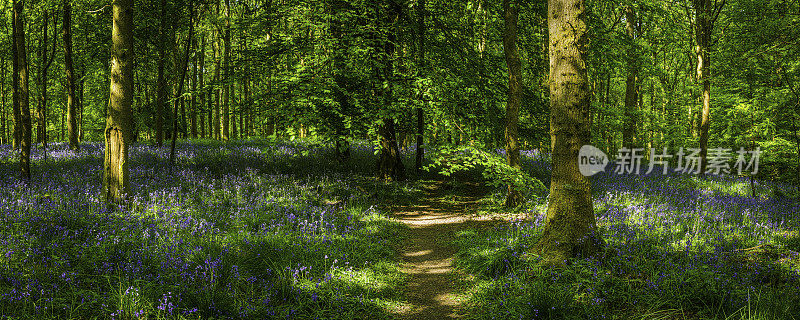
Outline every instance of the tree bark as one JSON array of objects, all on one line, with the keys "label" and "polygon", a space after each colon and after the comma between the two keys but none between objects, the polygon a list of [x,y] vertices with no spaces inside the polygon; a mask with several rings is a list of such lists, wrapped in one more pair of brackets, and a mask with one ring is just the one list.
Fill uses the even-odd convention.
[{"label": "tree bark", "polygon": [[29,73],[27,59],[26,44],[24,26],[24,1],[13,1],[13,11],[15,29],[14,32],[17,67],[17,75],[16,92],[19,96],[18,100],[20,116],[20,120],[17,126],[19,129],[21,148],[20,163],[20,168],[21,176],[23,180],[29,181],[31,177],[30,161],[31,141],[31,118],[29,106]]},{"label": "tree bark", "polygon": [[205,33],[202,33],[201,38],[201,45],[199,53],[199,72],[197,80],[200,89],[199,94],[199,99],[197,111],[199,114],[199,121],[200,137],[205,139],[206,135],[205,118],[206,107],[207,105],[206,100],[207,92],[205,89],[204,79],[205,61],[205,54],[206,42]]},{"label": "tree bark", "polygon": [[174,100],[174,107],[172,137],[169,159],[170,165],[170,174],[175,162],[175,152],[178,129],[178,114],[179,102],[183,102],[184,99],[181,97],[183,93],[183,88],[187,72],[189,59],[191,52],[194,29],[194,6],[191,1],[189,4],[190,13],[189,11],[189,29],[186,41],[185,52],[185,56],[181,67],[181,71],[176,94]]},{"label": "tree bark", "polygon": [[105,150],[103,188],[104,198],[109,204],[121,202],[129,192],[128,148],[131,137],[131,107],[133,99],[133,70],[134,56],[133,45],[134,41],[133,34],[133,0],[113,0],[113,15],[111,65],[110,96],[105,133]]},{"label": "tree bark", "polygon": [[623,140],[623,147],[631,148],[634,144],[634,136],[636,135],[637,117],[636,109],[637,111],[638,93],[637,89],[638,83],[638,67],[636,47],[634,41],[636,36],[635,27],[635,14],[634,9],[630,6],[625,7],[626,29],[626,34],[629,41],[629,47],[627,53],[627,70],[624,117]]},{"label": "tree bark", "polygon": [[13,131],[12,147],[15,151],[20,148],[22,135],[21,134],[21,127],[20,94],[19,65],[17,25],[18,14],[16,1],[12,1],[12,8],[13,11],[12,16],[12,79],[12,104],[13,124],[14,122]]},{"label": "tree bark", "polygon": [[538,244],[535,249],[543,257],[546,264],[564,264],[568,258],[591,255],[600,249],[603,241],[597,231],[591,194],[591,181],[580,173],[578,166],[578,153],[581,147],[591,141],[588,126],[588,110],[591,97],[589,91],[585,58],[588,39],[586,20],[587,15],[584,0],[549,0],[548,8],[550,71],[550,91],[552,155],[552,174],[546,224]]},{"label": "tree bark", "polygon": [[[514,168],[521,170],[519,145],[518,138],[518,131],[519,111],[521,103],[522,87],[521,76],[521,64],[519,54],[516,43],[517,39],[517,26],[519,7],[519,3],[513,0],[503,0],[503,6],[505,26],[504,32],[503,43],[504,52],[509,74],[509,89],[507,99],[505,126],[505,141],[508,165]],[[505,203],[506,207],[515,207],[521,204],[523,200],[520,192],[513,185],[509,184],[507,197]]]},{"label": "tree bark", "polygon": [[[402,162],[396,136],[395,119],[390,117],[384,117],[379,127],[378,131],[380,139],[379,175],[381,179],[398,181],[406,179],[405,168]],[[398,14],[395,9],[388,6],[386,15],[387,19],[388,36],[384,44],[385,61],[383,61],[383,78],[389,85],[385,88],[381,89],[385,105],[391,105],[393,101],[391,83],[394,71],[392,58],[394,57],[396,49],[395,44],[396,36],[394,28],[398,19]]]},{"label": "tree bark", "polygon": [[711,104],[710,99],[711,95],[710,90],[710,76],[709,71],[710,61],[710,57],[709,53],[712,28],[712,20],[713,8],[710,0],[694,0],[695,10],[695,32],[697,63],[697,81],[702,83],[702,108],[699,129],[699,142],[701,162],[700,169],[700,173],[704,174],[706,170],[709,133],[710,111]]},{"label": "tree bark", "polygon": [[63,27],[65,67],[66,82],[67,100],[67,126],[69,145],[72,150],[77,151],[79,147],[76,109],[75,82],[72,55],[71,13],[71,0],[63,0]]},{"label": "tree bark", "polygon": [[163,115],[164,113],[167,95],[167,84],[165,72],[165,66],[167,58],[166,46],[167,38],[167,20],[167,0],[161,0],[160,5],[160,19],[158,45],[157,88],[156,107],[154,113],[154,118],[156,133],[156,145],[160,148],[163,144],[164,135],[163,128]]},{"label": "tree bark", "polygon": [[222,140],[226,141],[230,140],[230,98],[231,92],[230,79],[231,73],[230,71],[231,67],[230,63],[231,59],[231,34],[230,11],[230,0],[225,0],[225,27],[223,39],[224,44],[223,63],[223,97],[224,101],[222,113]]},{"label": "tree bark", "polygon": [[[418,18],[417,24],[418,56],[418,63],[420,70],[423,74],[426,74],[425,47],[426,39],[426,26],[425,21],[427,13],[426,6],[426,0],[417,0]],[[423,108],[426,104],[424,93],[420,93],[420,106],[416,108],[417,125],[416,140],[415,168],[418,175],[421,172],[423,159],[424,159],[424,133],[425,129],[424,112]]]}]

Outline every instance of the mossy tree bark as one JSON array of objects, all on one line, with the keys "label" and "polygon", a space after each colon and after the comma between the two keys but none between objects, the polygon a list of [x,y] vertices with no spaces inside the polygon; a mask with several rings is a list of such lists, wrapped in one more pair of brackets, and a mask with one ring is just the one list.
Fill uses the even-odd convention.
[{"label": "mossy tree bark", "polygon": [[590,143],[589,114],[590,93],[585,60],[587,39],[586,12],[584,0],[550,0],[548,7],[550,70],[550,90],[552,159],[553,165],[546,224],[538,244],[535,249],[543,257],[546,264],[563,264],[571,257],[591,255],[601,249],[603,241],[597,232],[591,194],[591,181],[581,174],[578,167],[578,152],[583,145]]},{"label": "mossy tree bark", "polygon": [[113,0],[113,15],[110,90],[110,99],[108,108],[105,132],[105,147],[103,188],[104,198],[108,203],[119,203],[129,192],[128,147],[131,140],[131,108],[133,96],[133,66],[134,60],[133,41],[133,0]]},{"label": "mossy tree bark", "polygon": [[[505,24],[503,43],[504,52],[509,74],[509,89],[507,99],[505,126],[505,141],[508,164],[514,168],[521,169],[520,158],[520,150],[518,136],[519,111],[521,103],[522,89],[521,76],[521,64],[519,54],[516,43],[517,39],[517,27],[519,8],[519,3],[514,0],[503,0],[503,8]],[[515,207],[521,204],[523,200],[521,193],[513,185],[509,185],[505,206],[510,207]]]}]

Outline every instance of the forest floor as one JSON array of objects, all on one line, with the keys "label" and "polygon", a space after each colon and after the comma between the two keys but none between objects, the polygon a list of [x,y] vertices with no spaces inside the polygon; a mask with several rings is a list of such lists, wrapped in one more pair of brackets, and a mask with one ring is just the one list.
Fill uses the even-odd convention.
[{"label": "forest floor", "polygon": [[489,228],[503,220],[502,216],[476,214],[481,206],[480,201],[486,193],[484,186],[473,182],[434,180],[423,183],[423,191],[420,197],[406,204],[395,205],[391,207],[395,219],[409,226],[410,230],[404,242],[396,246],[401,255],[403,272],[410,276],[405,291],[409,304],[398,312],[406,319],[452,319],[462,317],[461,308],[461,297],[468,286],[468,275],[454,269],[452,265],[457,249],[453,243],[456,233],[462,230]]}]

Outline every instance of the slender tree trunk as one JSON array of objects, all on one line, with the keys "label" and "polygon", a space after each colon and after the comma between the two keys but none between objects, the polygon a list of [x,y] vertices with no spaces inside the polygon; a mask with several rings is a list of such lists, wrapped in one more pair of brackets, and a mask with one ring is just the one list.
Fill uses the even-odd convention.
[{"label": "slender tree trunk", "polygon": [[13,11],[15,29],[17,69],[18,74],[17,78],[18,82],[16,85],[19,97],[18,100],[20,112],[20,123],[18,124],[21,141],[20,172],[23,180],[29,181],[31,177],[30,159],[31,143],[31,118],[29,106],[29,73],[27,59],[26,44],[24,26],[24,1],[18,1],[14,0],[13,5],[14,13]]},{"label": "slender tree trunk", "polygon": [[[418,11],[417,32],[418,47],[417,51],[418,55],[418,64],[421,72],[426,75],[427,74],[425,57],[426,31],[425,19],[427,14],[426,9],[426,0],[417,0]],[[416,140],[415,168],[418,175],[422,168],[422,164],[424,157],[424,133],[425,129],[424,112],[423,107],[425,107],[427,102],[426,102],[424,94],[420,94],[420,106],[416,108],[417,125]]]},{"label": "slender tree trunk", "polygon": [[196,98],[198,73],[198,57],[199,56],[195,55],[193,66],[193,74],[191,80],[192,89],[191,96],[189,111],[190,117],[191,137],[196,139],[198,135],[197,120],[197,100]]},{"label": "slender tree trunk", "polygon": [[64,46],[65,66],[67,101],[67,127],[69,144],[71,149],[77,151],[79,147],[76,109],[75,92],[75,83],[72,56],[71,16],[71,0],[63,0],[63,27]]},{"label": "slender tree trunk", "polygon": [[587,256],[597,252],[602,245],[602,240],[597,232],[591,193],[591,181],[580,173],[578,166],[578,153],[580,148],[591,141],[588,125],[588,110],[591,97],[589,91],[585,58],[587,39],[586,11],[584,0],[549,0],[548,11],[550,62],[550,91],[552,155],[553,166],[546,223],[538,244],[535,250],[542,255],[546,264],[563,264],[567,259],[578,256]]},{"label": "slender tree trunk", "polygon": [[134,25],[133,20],[133,0],[113,0],[113,18],[112,37],[110,98],[105,131],[105,152],[103,184],[104,188],[104,199],[109,203],[117,203],[122,201],[129,192],[128,148],[131,137],[131,109],[133,98],[133,72],[134,54],[133,45],[134,41],[133,34]]},{"label": "slender tree trunk", "polygon": [[[518,134],[519,109],[521,104],[522,86],[521,64],[519,54],[516,43],[517,39],[517,24],[519,8],[519,3],[513,0],[503,0],[503,6],[505,25],[503,43],[505,57],[509,72],[509,88],[507,100],[505,124],[505,141],[508,166],[521,170]],[[515,207],[521,204],[523,200],[520,192],[513,185],[509,184],[508,189],[508,194],[505,203],[506,207]]]},{"label": "slender tree trunk", "polygon": [[5,85],[6,67],[6,61],[4,55],[0,55],[0,96],[2,96],[2,100],[0,106],[0,145],[8,143],[7,134],[7,125],[6,102],[6,89]]},{"label": "slender tree trunk", "polygon": [[167,0],[160,0],[160,21],[158,39],[158,55],[157,78],[157,90],[156,107],[154,113],[154,118],[156,133],[156,145],[160,148],[163,144],[164,135],[163,128],[163,115],[164,113],[167,95],[167,82],[165,72],[165,65],[167,62],[167,30]]},{"label": "slender tree trunk", "polygon": [[[405,179],[405,168],[401,160],[396,134],[395,120],[390,117],[384,117],[378,131],[380,138],[379,177],[386,180],[395,180],[397,181]],[[396,37],[394,28],[398,19],[398,15],[393,8],[388,8],[387,16],[388,20],[387,26],[390,30],[387,40],[384,44],[385,56],[383,76],[389,83],[394,73],[394,68],[392,60],[395,54],[396,49],[395,45]],[[391,105],[393,99],[391,85],[387,88],[381,89],[385,105]]]},{"label": "slender tree trunk", "polygon": [[225,27],[223,39],[224,45],[223,60],[224,58],[223,67],[223,97],[224,101],[222,113],[222,140],[226,141],[230,140],[230,97],[231,93],[230,78],[230,71],[231,67],[230,63],[231,59],[231,34],[230,11],[230,0],[225,0]]},{"label": "slender tree trunk", "polygon": [[710,66],[710,56],[709,52],[711,45],[711,37],[713,29],[713,25],[725,3],[723,0],[718,7],[713,6],[711,0],[693,0],[695,9],[695,33],[697,64],[697,81],[702,82],[702,93],[701,97],[702,105],[702,110],[700,115],[699,132],[699,139],[701,163],[700,170],[701,174],[704,174],[706,170],[710,120],[711,99]]},{"label": "slender tree trunk", "polygon": [[22,134],[21,136],[22,120],[20,106],[20,78],[19,80],[20,70],[18,48],[17,20],[19,13],[16,1],[13,1],[12,6],[13,11],[11,24],[12,26],[12,83],[12,102],[13,124],[14,122],[13,131],[12,147],[14,151],[20,148]]},{"label": "slender tree trunk", "polygon": [[636,134],[637,118],[637,104],[638,68],[636,46],[634,42],[636,36],[635,27],[635,20],[636,18],[634,10],[630,5],[625,8],[626,26],[626,34],[630,43],[627,53],[627,71],[624,117],[623,140],[623,147],[630,148],[634,146],[634,138]]},{"label": "slender tree trunk", "polygon": [[207,101],[207,91],[205,87],[204,79],[205,69],[205,58],[206,40],[205,33],[202,33],[201,38],[201,47],[199,53],[199,68],[198,83],[200,90],[199,105],[201,106],[198,108],[199,118],[200,135],[203,139],[206,137],[205,118],[206,107],[208,106]]},{"label": "slender tree trunk", "polygon": [[[214,54],[215,68],[214,81],[215,87],[214,91],[215,95],[214,118],[214,137],[218,140],[222,140],[221,131],[222,133],[221,126],[222,122],[220,118],[221,87],[220,80],[221,67],[219,47],[219,40],[215,41],[214,49],[215,47]],[[219,38],[218,32],[216,37]]]},{"label": "slender tree trunk", "polygon": [[175,152],[178,129],[178,110],[179,106],[178,103],[184,100],[182,97],[184,83],[188,67],[189,58],[191,54],[192,42],[194,30],[194,5],[190,1],[189,6],[190,11],[189,29],[186,41],[185,52],[185,56],[182,64],[181,71],[176,94],[174,100],[174,109],[173,120],[172,137],[169,160],[170,162],[170,174],[175,162]]}]

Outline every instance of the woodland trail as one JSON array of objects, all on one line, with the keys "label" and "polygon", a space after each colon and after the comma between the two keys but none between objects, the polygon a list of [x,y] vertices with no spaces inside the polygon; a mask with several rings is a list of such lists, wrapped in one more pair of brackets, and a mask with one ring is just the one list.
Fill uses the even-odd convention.
[{"label": "woodland trail", "polygon": [[398,247],[401,253],[403,271],[410,276],[406,289],[406,296],[411,305],[400,311],[403,319],[453,319],[460,318],[460,302],[458,298],[463,275],[454,274],[452,265],[457,248],[452,243],[457,232],[472,227],[487,227],[498,222],[490,217],[477,216],[473,213],[480,205],[479,185],[466,183],[466,194],[458,195],[448,192],[452,187],[451,182],[433,181],[424,185],[423,196],[412,204],[393,206],[394,218],[410,227],[408,238]]}]

